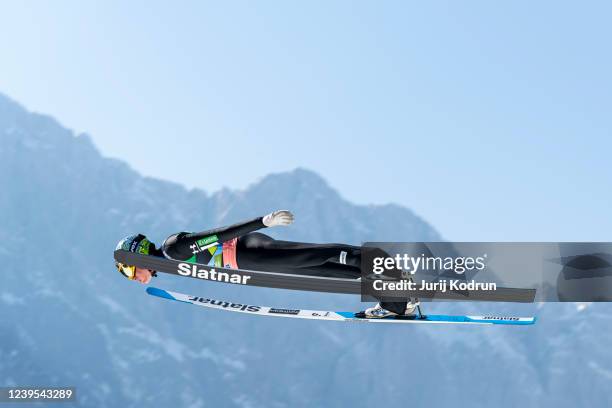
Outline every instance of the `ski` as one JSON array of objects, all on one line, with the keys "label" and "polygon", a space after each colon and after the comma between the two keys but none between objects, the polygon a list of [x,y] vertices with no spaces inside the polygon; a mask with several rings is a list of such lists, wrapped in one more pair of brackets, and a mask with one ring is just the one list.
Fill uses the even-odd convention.
[{"label": "ski", "polygon": [[165,290],[149,286],[146,290],[149,295],[208,308],[262,316],[267,316],[306,319],[346,322],[397,323],[422,323],[445,324],[485,324],[508,325],[530,325],[535,323],[535,317],[489,316],[443,315],[396,316],[379,319],[360,317],[355,312],[324,311],[287,308],[277,308],[239,303],[196,296]]}]

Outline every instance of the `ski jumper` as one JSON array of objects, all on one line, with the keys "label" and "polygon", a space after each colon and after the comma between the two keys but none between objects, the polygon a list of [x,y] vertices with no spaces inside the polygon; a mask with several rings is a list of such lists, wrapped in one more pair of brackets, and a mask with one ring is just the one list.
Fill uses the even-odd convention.
[{"label": "ski jumper", "polygon": [[[315,276],[355,279],[361,277],[361,247],[342,244],[317,244],[276,240],[266,234],[254,232],[267,227],[263,224],[263,216],[252,220],[225,227],[195,233],[183,232],[172,235],[165,240],[161,247],[164,256],[175,260],[229,268]],[[406,302],[384,302],[383,307],[388,310],[403,314]]]}]

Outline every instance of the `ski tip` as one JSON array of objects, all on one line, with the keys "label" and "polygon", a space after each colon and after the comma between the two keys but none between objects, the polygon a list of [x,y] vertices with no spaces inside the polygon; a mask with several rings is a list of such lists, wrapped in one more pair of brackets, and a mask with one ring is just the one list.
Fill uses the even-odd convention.
[{"label": "ski tip", "polygon": [[166,291],[158,288],[152,287],[146,287],[146,292],[150,295],[173,300],[177,300],[175,298]]}]

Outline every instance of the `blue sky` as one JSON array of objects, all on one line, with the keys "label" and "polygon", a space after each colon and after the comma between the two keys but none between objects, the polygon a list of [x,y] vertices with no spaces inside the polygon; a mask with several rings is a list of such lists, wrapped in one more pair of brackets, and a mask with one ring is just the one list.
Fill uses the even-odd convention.
[{"label": "blue sky", "polygon": [[610,162],[612,127],[611,6],[609,2],[525,1],[459,1],[415,2],[407,1],[213,2],[25,1],[0,3],[0,90],[31,109],[53,115],[69,128],[90,134],[104,155],[126,160],[141,173],[215,191],[223,186],[242,188],[267,174],[305,166],[318,172],[346,198],[357,203],[397,203],[410,207],[452,240],[548,240],[553,241],[612,240],[612,166]]}]

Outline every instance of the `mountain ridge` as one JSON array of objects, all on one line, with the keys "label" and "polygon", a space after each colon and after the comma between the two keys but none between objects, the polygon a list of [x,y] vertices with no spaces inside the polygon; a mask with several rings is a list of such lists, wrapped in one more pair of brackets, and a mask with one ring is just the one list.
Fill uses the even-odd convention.
[{"label": "mountain ridge", "polygon": [[[539,323],[528,330],[406,327],[401,330],[360,325],[337,325],[208,313],[151,299],[137,283],[126,281],[113,267],[112,252],[119,238],[140,230],[157,242],[180,230],[205,229],[262,215],[274,209],[288,208],[296,212],[296,224],[290,228],[267,229],[266,233],[285,239],[358,243],[362,240],[427,241],[442,239],[439,233],[409,210],[396,205],[359,207],[345,200],[318,175],[303,169],[264,177],[243,190],[222,189],[213,193],[143,176],[123,162],[101,156],[89,136],[76,136],[52,118],[30,113],[0,95],[0,182],[5,190],[0,198],[0,258],[3,278],[0,293],[0,385],[76,385],[83,406],[228,406],[255,407],[429,404],[456,404],[458,399],[471,406],[574,406],[583,401],[592,406],[612,405],[612,397],[607,392],[612,363],[607,347],[612,335],[597,330],[610,322],[608,305],[548,305],[539,308]],[[224,285],[160,276],[155,286],[190,293],[268,305],[350,310],[363,306],[355,297]],[[426,304],[427,310],[478,314],[491,311],[532,314],[534,305],[474,304]],[[372,381],[381,379],[383,387],[371,387]]]}]

